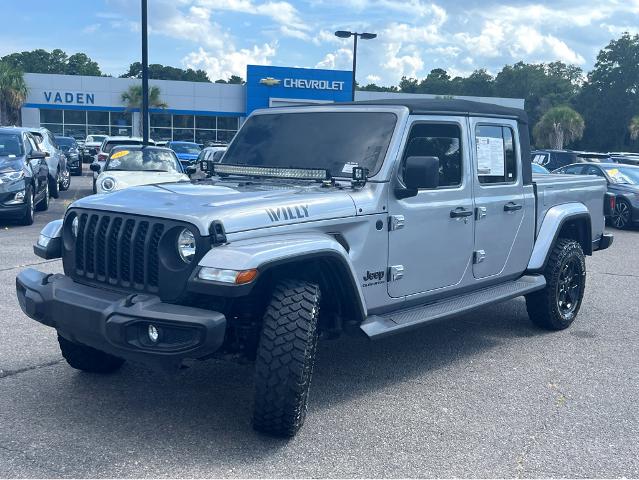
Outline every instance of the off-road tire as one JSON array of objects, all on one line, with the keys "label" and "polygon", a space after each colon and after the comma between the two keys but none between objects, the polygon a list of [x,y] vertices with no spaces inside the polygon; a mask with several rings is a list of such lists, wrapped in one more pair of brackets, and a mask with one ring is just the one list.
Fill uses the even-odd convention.
[{"label": "off-road tire", "polygon": [[[586,274],[585,257],[579,242],[569,239],[559,239],[552,251],[544,272],[544,276],[547,283],[545,289],[526,295],[526,303],[528,314],[533,323],[541,328],[549,330],[562,330],[570,326],[578,314],[582,301],[585,289]],[[575,273],[569,277],[574,279],[575,287],[565,288],[567,269],[572,267]],[[562,300],[562,290],[570,291],[570,295]],[[570,303],[565,299],[571,298]]]},{"label": "off-road tire", "polygon": [[51,179],[50,177],[49,182],[49,191],[50,197],[55,199],[59,198],[59,174],[56,174],[55,178]]},{"label": "off-road tire", "polygon": [[62,355],[69,365],[74,368],[85,372],[106,374],[115,372],[123,365],[124,360],[93,348],[70,341],[59,335],[58,339]]},{"label": "off-road tire", "polygon": [[45,187],[45,191],[42,200],[36,205],[35,210],[38,211],[44,211],[48,210],[49,206],[50,197],[49,196],[49,184],[50,183],[46,182]]},{"label": "off-road tire", "polygon": [[299,280],[286,280],[276,285],[264,315],[263,325],[257,352],[253,425],[257,431],[280,437],[293,437],[303,424],[306,416],[308,395],[315,359],[318,335],[317,328],[321,293],[317,284]]}]

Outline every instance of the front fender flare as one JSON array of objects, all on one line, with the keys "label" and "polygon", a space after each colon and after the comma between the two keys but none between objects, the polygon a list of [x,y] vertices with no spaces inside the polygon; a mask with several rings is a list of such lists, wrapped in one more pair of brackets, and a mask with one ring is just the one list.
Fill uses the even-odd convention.
[{"label": "front fender flare", "polygon": [[[592,238],[590,212],[584,204],[576,202],[572,202],[551,207],[547,212],[542,221],[528,265],[527,270],[533,272],[538,272],[544,269],[548,258],[557,240],[563,226],[567,222],[573,220],[586,220],[588,228],[588,236],[587,241],[591,244]],[[585,252],[588,253],[587,248]]]},{"label": "front fender flare", "polygon": [[234,270],[257,269],[261,274],[271,268],[285,264],[324,258],[339,262],[347,278],[347,282],[351,285],[352,293],[358,303],[357,308],[363,319],[367,312],[361,287],[355,280],[357,276],[346,250],[334,237],[320,232],[308,232],[304,233],[277,235],[243,240],[212,248],[200,261],[197,267],[209,267]]}]

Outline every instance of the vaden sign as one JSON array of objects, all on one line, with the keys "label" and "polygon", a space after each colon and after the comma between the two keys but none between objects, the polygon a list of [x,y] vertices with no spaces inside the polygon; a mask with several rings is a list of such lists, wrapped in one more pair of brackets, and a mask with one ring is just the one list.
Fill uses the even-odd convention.
[{"label": "vaden sign", "polygon": [[69,104],[90,105],[94,105],[94,93],[71,92],[49,91],[43,91],[46,103]]}]

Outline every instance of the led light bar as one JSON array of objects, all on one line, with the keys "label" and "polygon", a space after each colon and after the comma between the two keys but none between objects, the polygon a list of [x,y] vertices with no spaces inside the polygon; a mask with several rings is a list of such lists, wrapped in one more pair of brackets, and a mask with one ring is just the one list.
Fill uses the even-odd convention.
[{"label": "led light bar", "polygon": [[327,170],[323,169],[290,168],[274,167],[261,167],[226,164],[215,164],[213,168],[215,174],[230,175],[238,175],[296,179],[321,180],[328,180],[330,176]]}]

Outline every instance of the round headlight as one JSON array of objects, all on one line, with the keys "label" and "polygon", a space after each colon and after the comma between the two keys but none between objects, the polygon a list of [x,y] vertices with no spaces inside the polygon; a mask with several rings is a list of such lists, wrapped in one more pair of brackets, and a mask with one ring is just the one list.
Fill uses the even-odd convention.
[{"label": "round headlight", "polygon": [[110,191],[110,190],[114,189],[116,183],[114,178],[111,177],[107,177],[102,180],[101,185],[102,189],[106,191]]},{"label": "round headlight", "polygon": [[196,246],[195,237],[191,231],[187,229],[183,229],[178,236],[177,241],[177,250],[182,260],[187,263],[190,263],[195,255],[196,250]]},{"label": "round headlight", "polygon": [[75,216],[72,221],[71,227],[71,231],[74,238],[77,238],[78,233],[79,229],[79,217],[77,216]]}]

